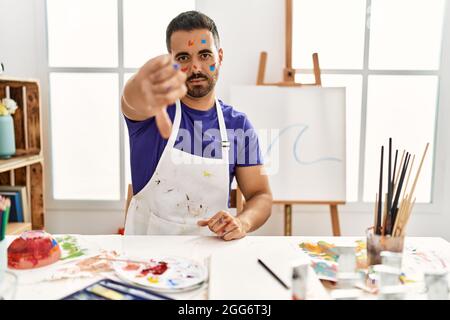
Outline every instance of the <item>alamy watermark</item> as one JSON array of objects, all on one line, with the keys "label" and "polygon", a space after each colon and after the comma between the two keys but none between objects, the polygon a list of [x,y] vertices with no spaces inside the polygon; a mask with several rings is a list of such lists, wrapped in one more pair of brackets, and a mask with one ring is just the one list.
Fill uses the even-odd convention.
[{"label": "alamy watermark", "polygon": [[195,164],[212,163],[223,164],[226,159],[224,152],[228,153],[228,163],[234,163],[237,165],[256,165],[264,163],[264,173],[269,175],[278,173],[279,155],[279,144],[271,144],[279,135],[280,129],[261,129],[257,130],[251,129],[246,130],[240,129],[227,129],[226,136],[222,138],[219,129],[213,128],[207,130],[203,133],[202,121],[194,121],[194,132],[180,127],[175,147],[184,152],[178,153],[172,153],[172,161],[176,164]]}]

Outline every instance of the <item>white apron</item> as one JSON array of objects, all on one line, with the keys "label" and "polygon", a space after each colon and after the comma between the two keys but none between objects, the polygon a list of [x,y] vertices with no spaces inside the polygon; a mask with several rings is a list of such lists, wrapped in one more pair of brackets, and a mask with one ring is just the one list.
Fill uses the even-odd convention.
[{"label": "white apron", "polygon": [[228,208],[229,185],[229,144],[222,110],[217,98],[215,103],[221,136],[222,158],[218,159],[205,158],[174,148],[175,142],[178,135],[182,113],[180,100],[176,101],[176,112],[172,132],[154,173],[147,185],[132,198],[128,211],[125,227],[125,235],[213,235],[208,227],[201,227],[196,224],[198,220],[210,218],[218,212]]}]

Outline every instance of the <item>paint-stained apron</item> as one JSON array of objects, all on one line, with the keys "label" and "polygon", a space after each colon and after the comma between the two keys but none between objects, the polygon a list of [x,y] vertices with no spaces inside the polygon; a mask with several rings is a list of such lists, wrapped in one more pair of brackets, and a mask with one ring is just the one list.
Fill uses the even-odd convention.
[{"label": "paint-stained apron", "polygon": [[222,110],[217,98],[215,104],[218,119],[221,139],[222,157],[218,159],[206,158],[182,151],[174,147],[179,131],[182,113],[180,100],[176,101],[176,112],[172,132],[154,173],[150,180],[143,189],[133,196],[129,206],[125,227],[125,235],[213,235],[207,227],[198,227],[197,220],[210,218],[219,211],[224,210],[228,207],[229,185],[229,144]]}]

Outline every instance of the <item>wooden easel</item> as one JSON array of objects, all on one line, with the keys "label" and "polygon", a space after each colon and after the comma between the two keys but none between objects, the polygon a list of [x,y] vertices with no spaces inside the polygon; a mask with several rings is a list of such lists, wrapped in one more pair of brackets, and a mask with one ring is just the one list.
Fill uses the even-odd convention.
[{"label": "wooden easel", "polygon": [[[256,84],[266,86],[285,86],[289,87],[302,86],[321,86],[321,75],[318,56],[317,52],[312,55],[314,70],[315,82],[310,84],[295,83],[295,75],[297,70],[292,67],[292,9],[293,5],[292,0],[285,0],[286,4],[286,65],[284,69],[282,82],[274,83],[265,83],[264,81],[266,64],[267,62],[267,52],[261,52],[260,57],[259,66]],[[310,201],[288,200],[274,200],[273,204],[280,204],[284,205],[284,236],[292,236],[292,205],[327,205],[330,207],[330,211],[333,235],[336,236],[341,236],[337,205],[344,205],[346,201]]]}]

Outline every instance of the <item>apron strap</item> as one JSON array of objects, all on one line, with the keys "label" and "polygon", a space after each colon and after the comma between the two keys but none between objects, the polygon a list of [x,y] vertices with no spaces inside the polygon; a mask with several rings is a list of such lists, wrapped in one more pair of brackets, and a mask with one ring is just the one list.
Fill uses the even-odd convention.
[{"label": "apron strap", "polygon": [[222,158],[227,165],[229,162],[229,156],[230,142],[228,138],[226,127],[225,123],[221,106],[219,101],[216,97],[216,108],[219,125],[219,128],[221,136],[222,152]]},{"label": "apron strap", "polygon": [[176,101],[176,105],[175,116],[174,121],[172,125],[172,129],[171,134],[167,143],[167,145],[173,147],[176,141],[176,137],[177,138],[180,126],[182,112],[181,109],[181,105],[180,100],[178,100]]},{"label": "apron strap", "polygon": [[[228,137],[225,123],[221,106],[219,101],[216,97],[215,101],[217,117],[218,117],[219,128],[221,136],[222,152],[222,159],[228,164],[230,144]],[[178,99],[176,102],[176,107],[175,116],[170,137],[167,144],[171,146],[174,146],[179,131],[181,120],[182,113],[181,106],[181,101]]]}]

